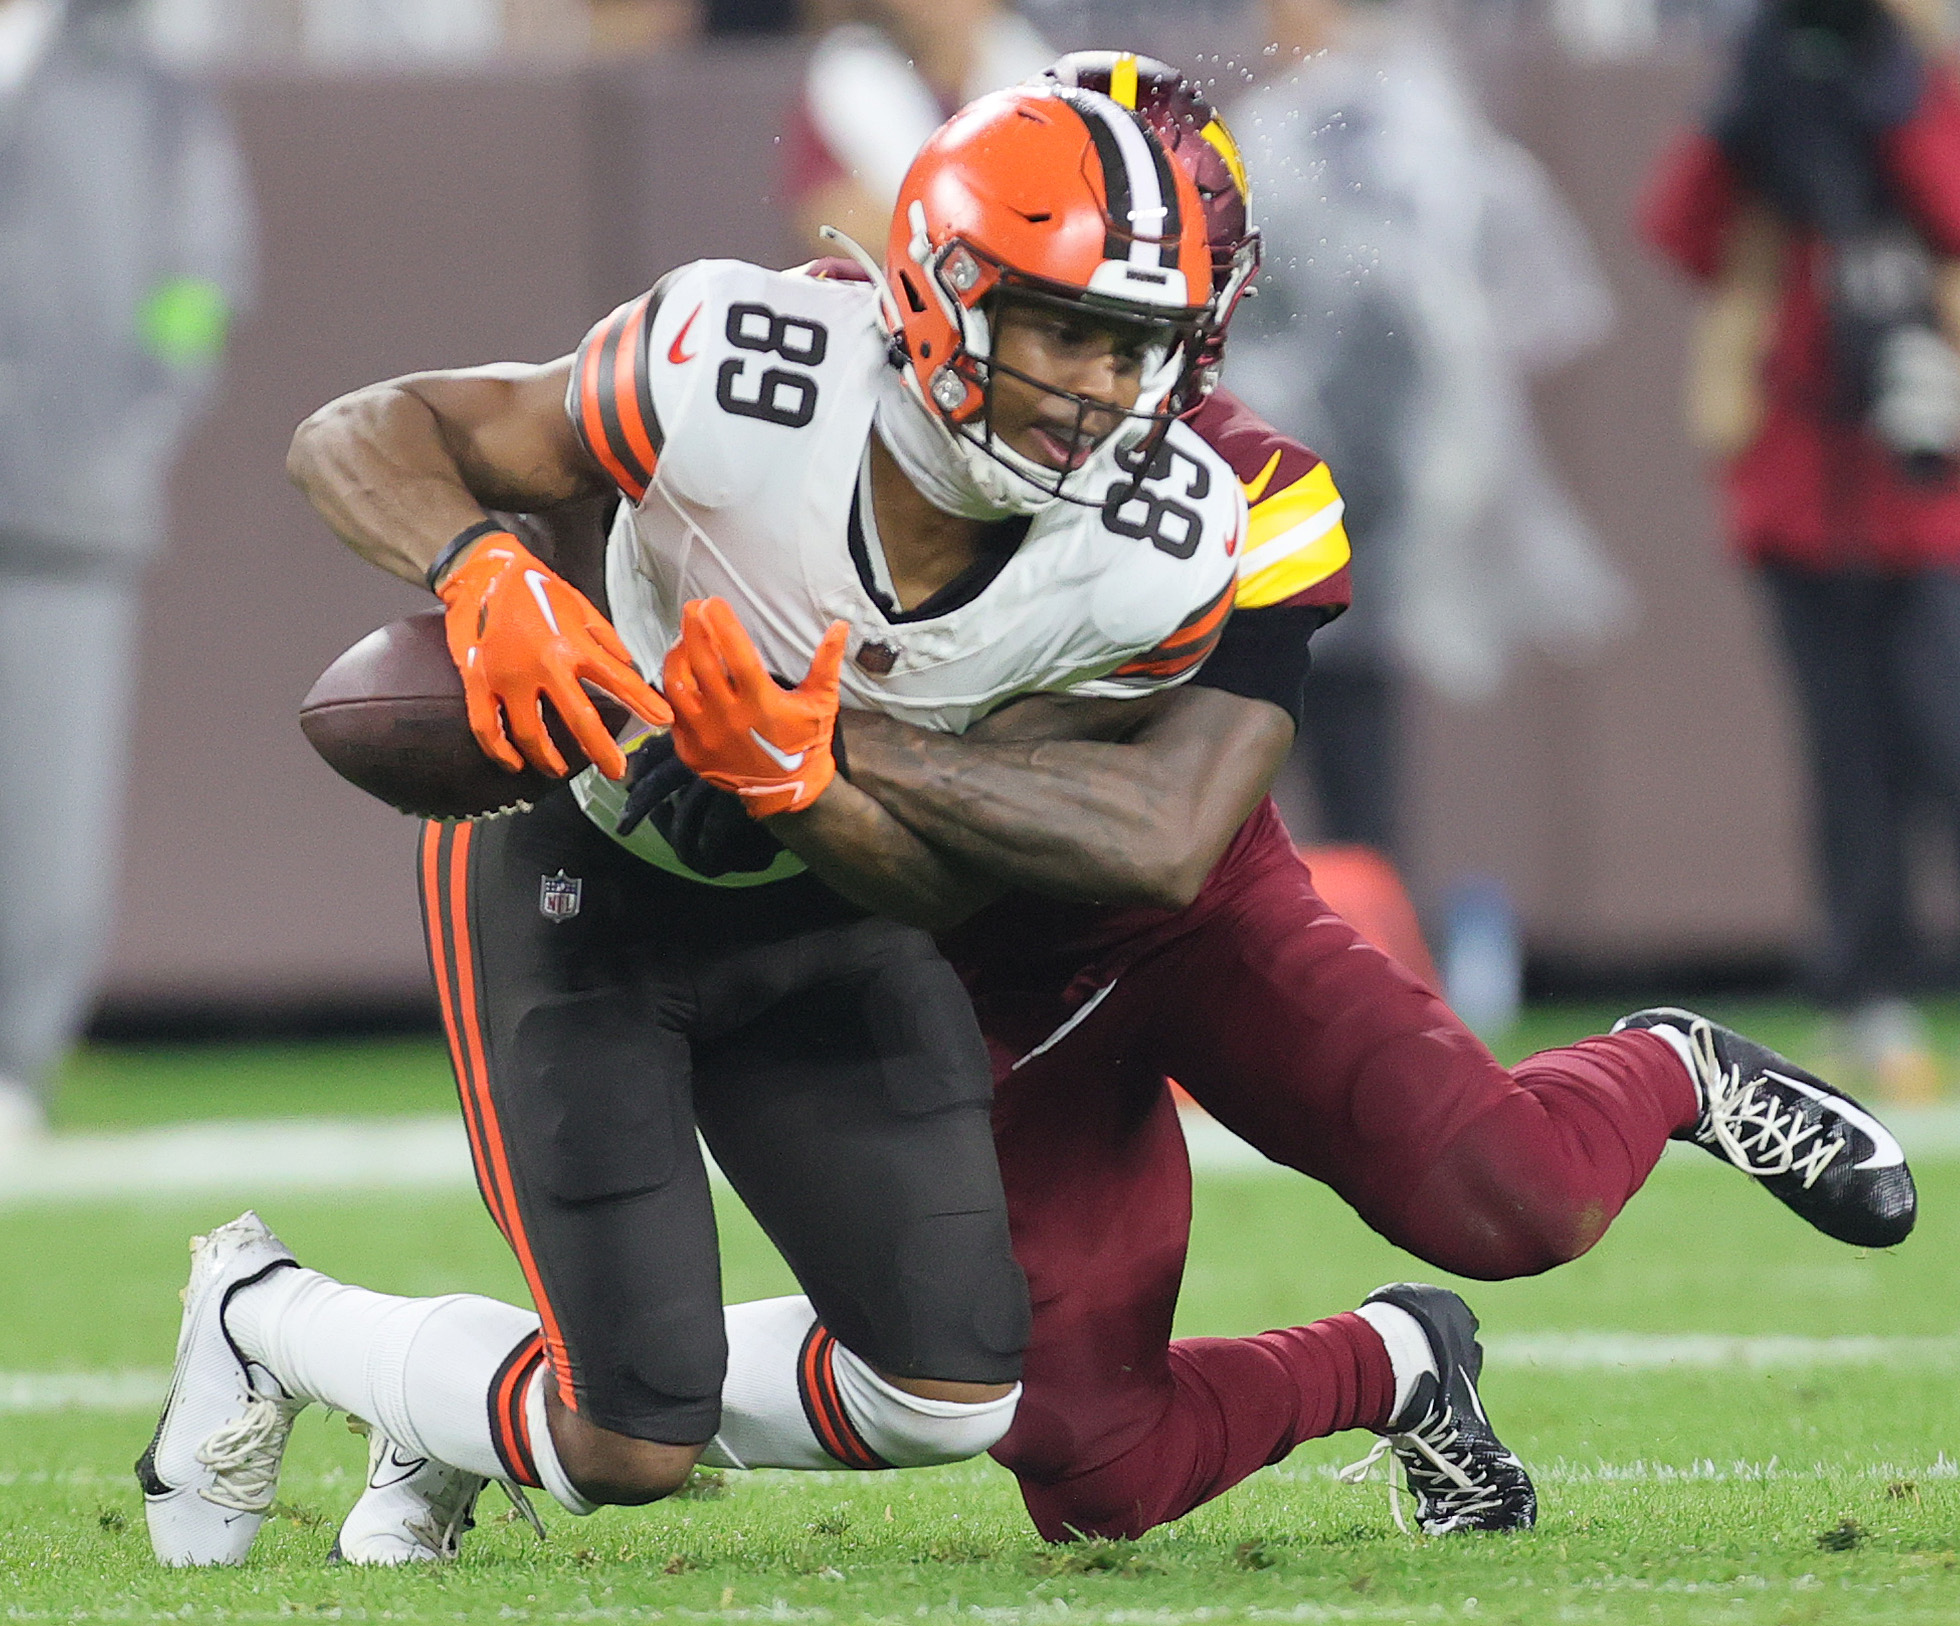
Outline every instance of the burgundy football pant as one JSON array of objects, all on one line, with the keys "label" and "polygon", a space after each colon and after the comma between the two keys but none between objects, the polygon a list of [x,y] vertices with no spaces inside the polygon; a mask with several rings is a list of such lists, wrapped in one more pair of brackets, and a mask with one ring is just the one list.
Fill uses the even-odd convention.
[{"label": "burgundy football pant", "polygon": [[977,1001],[996,1061],[995,1129],[1016,1254],[1028,1277],[1035,1314],[1017,1420],[992,1454],[1015,1473],[1041,1534],[1131,1536],[1185,1513],[1311,1437],[1386,1422],[1394,1387],[1381,1339],[1354,1314],[1243,1339],[1170,1339],[1190,1220],[1189,1165],[1166,1074],[1262,1154],[1332,1186],[1382,1236],[1441,1269],[1488,1280],[1531,1274],[1575,1258],[1592,1246],[1698,1107],[1683,1066],[1664,1040],[1640,1031],[1539,1054],[1507,1073],[1441,1001],[1329,910],[1272,820],[1273,834],[1240,864],[1195,928],[1126,968],[1092,1011],[1040,1055],[1015,1066],[1083,1007],[1062,997],[980,992]]}]

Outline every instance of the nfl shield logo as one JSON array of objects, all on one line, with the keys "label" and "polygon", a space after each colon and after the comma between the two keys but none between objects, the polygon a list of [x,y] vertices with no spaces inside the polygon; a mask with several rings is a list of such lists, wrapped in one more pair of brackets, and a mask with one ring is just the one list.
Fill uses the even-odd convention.
[{"label": "nfl shield logo", "polygon": [[547,918],[555,922],[568,921],[579,913],[582,900],[582,879],[570,877],[561,869],[557,874],[541,878],[539,905],[540,912]]}]

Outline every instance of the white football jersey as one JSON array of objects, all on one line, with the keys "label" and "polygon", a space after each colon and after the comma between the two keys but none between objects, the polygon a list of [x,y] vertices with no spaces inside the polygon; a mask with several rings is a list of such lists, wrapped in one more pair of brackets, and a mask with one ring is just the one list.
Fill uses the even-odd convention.
[{"label": "white football jersey", "polygon": [[[687,600],[717,595],[730,603],[771,671],[800,680],[827,626],[840,619],[851,628],[841,683],[842,704],[957,733],[1014,697],[1037,691],[1126,698],[1185,681],[1214,645],[1231,606],[1246,518],[1243,491],[1227,464],[1183,424],[1173,425],[1144,484],[1129,496],[1127,478],[1100,509],[1058,500],[1031,517],[1021,535],[1003,525],[1003,546],[911,612],[898,610],[879,546],[865,473],[874,412],[892,373],[873,286],[705,260],[682,268],[596,327],[579,350],[567,404],[581,438],[626,495],[607,546],[607,583],[612,619],[641,669],[656,680]],[[617,799],[589,773],[578,788],[596,819]]]}]

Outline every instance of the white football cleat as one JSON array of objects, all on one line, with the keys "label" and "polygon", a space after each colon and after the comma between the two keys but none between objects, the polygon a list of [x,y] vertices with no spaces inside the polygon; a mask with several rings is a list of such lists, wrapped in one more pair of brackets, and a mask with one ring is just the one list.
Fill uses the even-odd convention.
[{"label": "white football cleat", "polygon": [[307,1402],[289,1398],[269,1372],[244,1358],[230,1338],[222,1317],[232,1294],[275,1270],[296,1265],[291,1253],[251,1211],[191,1242],[192,1261],[170,1388],[154,1436],[136,1464],[152,1545],[159,1562],[175,1566],[242,1563],[274,1499],[281,1457],[293,1422]]},{"label": "white football cleat", "polygon": [[489,1481],[481,1475],[451,1467],[398,1446],[377,1428],[369,1428],[369,1471],[363,1494],[344,1522],[328,1557],[329,1562],[385,1566],[453,1559],[458,1554],[461,1537],[474,1527],[473,1513],[479,1496]]}]

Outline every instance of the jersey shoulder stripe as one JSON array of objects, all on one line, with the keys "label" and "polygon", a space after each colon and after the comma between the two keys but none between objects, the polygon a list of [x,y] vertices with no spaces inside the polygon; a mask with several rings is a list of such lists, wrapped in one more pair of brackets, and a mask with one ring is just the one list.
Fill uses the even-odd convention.
[{"label": "jersey shoulder stripe", "polygon": [[1280,490],[1266,493],[1254,499],[1249,488],[1250,514],[1246,547],[1240,561],[1238,604],[1252,610],[1292,600],[1338,573],[1350,562],[1351,548],[1343,523],[1344,504],[1326,464],[1317,462],[1304,475]]},{"label": "jersey shoulder stripe", "polygon": [[1216,646],[1233,606],[1236,583],[1228,581],[1212,599],[1195,611],[1157,645],[1118,667],[1109,677],[1118,681],[1143,682],[1155,687],[1179,680],[1195,671]]},{"label": "jersey shoulder stripe", "polygon": [[641,500],[652,480],[663,438],[653,399],[649,337],[661,290],[660,286],[620,306],[590,331],[577,352],[566,405],[580,440],[618,486],[635,504]]},{"label": "jersey shoulder stripe", "polygon": [[1347,604],[1348,539],[1341,519],[1340,498],[1325,464],[1310,448],[1276,430],[1225,389],[1215,390],[1185,421],[1226,461],[1243,487],[1252,513],[1246,553],[1240,560],[1240,609],[1257,609],[1285,603],[1309,603],[1339,610]]}]

